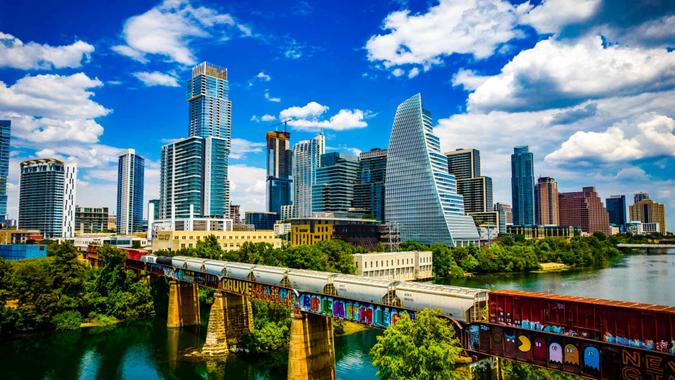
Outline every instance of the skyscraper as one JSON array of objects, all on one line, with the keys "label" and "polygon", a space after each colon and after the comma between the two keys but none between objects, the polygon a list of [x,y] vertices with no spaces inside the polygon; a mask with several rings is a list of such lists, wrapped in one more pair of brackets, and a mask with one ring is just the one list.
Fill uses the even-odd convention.
[{"label": "skyscraper", "polygon": [[45,158],[22,161],[20,165],[21,171],[19,198],[19,229],[39,229],[45,238],[73,237],[75,228],[75,204],[77,167],[73,164],[68,164],[56,159]]},{"label": "skyscraper", "polygon": [[195,217],[228,217],[230,199],[228,175],[228,160],[230,151],[231,107],[227,77],[227,70],[204,62],[194,67],[191,78],[187,84],[187,100],[189,104],[189,137],[173,142],[162,147],[160,189],[160,218],[165,219],[189,217],[191,206]]},{"label": "skyscraper", "polygon": [[274,212],[280,215],[282,205],[287,205],[292,203],[291,195],[292,183],[292,151],[290,147],[290,132],[271,131],[266,133],[267,147],[267,172],[266,185],[267,208],[269,212]]},{"label": "skyscraper", "polygon": [[402,240],[414,240],[426,244],[441,243],[451,246],[473,243],[479,240],[478,232],[472,218],[464,215],[463,197],[456,192],[456,181],[453,175],[448,173],[447,158],[441,154],[439,138],[433,134],[431,113],[422,108],[421,94],[417,94],[398,105],[390,137],[387,161],[385,211],[388,220],[398,226]]},{"label": "skyscraper", "polygon": [[512,210],[511,205],[497,202],[499,203],[495,203],[494,208],[495,211],[499,211],[504,217],[504,221],[505,225],[513,225],[513,221]]},{"label": "skyscraper", "polygon": [[463,196],[464,200],[464,209],[467,214],[487,212],[491,211],[493,203],[493,194],[492,181],[491,177],[481,176],[463,179],[457,181],[457,192]]},{"label": "skyscraper", "polygon": [[648,193],[637,193],[634,198],[636,200],[633,205],[629,205],[630,221],[639,221],[643,223],[659,223],[658,229],[661,234],[665,234],[667,232],[665,204],[656,202],[649,198]]},{"label": "skyscraper", "polygon": [[457,180],[467,179],[477,177],[481,175],[480,162],[480,152],[475,149],[456,149],[458,150],[446,152],[445,155],[448,161],[448,172],[454,175]]},{"label": "skyscraper", "polygon": [[9,153],[11,129],[11,120],[0,120],[0,224],[5,224],[7,217],[7,188],[9,164]]},{"label": "skyscraper", "polygon": [[626,199],[625,195],[613,195],[605,199],[605,205],[609,215],[609,220],[611,225],[621,226],[625,225],[626,221]]},{"label": "skyscraper", "polygon": [[301,141],[295,144],[293,153],[294,157],[293,164],[294,196],[294,213],[296,217],[306,217],[312,215],[312,187],[316,180],[316,172],[320,165],[320,157],[325,151],[325,137],[321,134],[312,139]]},{"label": "skyscraper", "polygon": [[387,156],[387,150],[383,150],[375,148],[367,152],[362,152],[359,156],[359,170],[357,178],[357,182],[354,188],[354,200],[353,205],[355,209],[363,210],[367,214],[373,216],[376,220],[385,221],[385,187]]},{"label": "skyscraper", "polygon": [[609,216],[595,190],[594,187],[583,187],[582,192],[575,192],[559,193],[559,217],[560,225],[580,227],[583,232],[591,233],[596,232],[602,232],[608,235],[611,233],[609,222]]},{"label": "skyscraper", "polygon": [[535,221],[537,225],[559,225],[559,218],[558,191],[557,182],[552,177],[539,177],[535,188]]},{"label": "skyscraper", "polygon": [[131,233],[142,231],[143,215],[144,168],[144,159],[140,156],[136,154],[134,149],[128,149],[127,152],[119,156],[118,163],[117,215],[116,228],[118,234],[133,234]]},{"label": "skyscraper", "polygon": [[321,155],[320,160],[320,166],[317,170],[315,183],[312,187],[312,212],[348,212],[352,206],[354,198],[354,188],[359,167],[358,158],[338,152],[332,152]]},{"label": "skyscraper", "polygon": [[534,218],[534,180],[533,155],[529,150],[527,146],[519,146],[514,148],[514,152],[511,156],[511,165],[512,175],[511,179],[512,189],[512,200],[513,224],[518,225],[533,225],[535,221]]}]

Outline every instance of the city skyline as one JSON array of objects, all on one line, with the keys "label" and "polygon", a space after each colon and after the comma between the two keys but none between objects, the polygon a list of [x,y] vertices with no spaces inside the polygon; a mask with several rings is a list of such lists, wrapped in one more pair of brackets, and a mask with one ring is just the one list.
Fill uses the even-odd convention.
[{"label": "city skyline", "polygon": [[[535,176],[550,176],[557,179],[561,192],[577,191],[584,186],[595,186],[601,198],[644,191],[667,206],[668,225],[675,225],[674,148],[669,136],[675,128],[672,118],[675,100],[667,67],[673,64],[673,53],[663,48],[673,41],[639,34],[647,25],[658,25],[669,13],[657,5],[604,30],[599,26],[612,7],[631,6],[604,4],[571,21],[563,18],[543,26],[546,4],[532,7],[519,21],[491,15],[509,35],[490,46],[459,47],[447,42],[420,51],[418,40],[404,40],[400,33],[417,17],[431,19],[443,14],[453,20],[451,11],[443,4],[369,5],[358,22],[360,26],[338,41],[334,35],[336,26],[325,26],[322,20],[345,9],[309,7],[304,14],[289,12],[289,20],[310,20],[316,37],[298,33],[298,27],[289,27],[287,42],[264,40],[277,30],[239,5],[204,1],[174,5],[149,2],[109,12],[95,31],[80,24],[80,18],[110,10],[85,8],[78,14],[34,12],[27,23],[27,12],[9,10],[1,17],[0,70],[1,92],[30,104],[20,105],[0,95],[0,119],[12,120],[8,213],[11,219],[17,216],[18,161],[36,157],[73,158],[80,166],[77,204],[89,207],[104,206],[114,209],[116,156],[130,146],[147,159],[146,199],[158,198],[160,147],[170,140],[185,135],[187,116],[184,100],[184,85],[194,64],[207,60],[228,69],[232,106],[231,200],[245,211],[264,211],[265,189],[264,134],[275,119],[290,118],[291,144],[316,135],[318,127],[325,129],[327,150],[354,153],[376,147],[386,148],[396,104],[419,91],[439,120],[433,125],[445,151],[464,147],[482,150],[484,175],[493,177],[494,201],[510,203],[508,156],[514,145],[528,144],[535,157]],[[613,58],[639,63],[651,59],[650,68],[612,68],[612,89],[562,88],[566,80],[594,78],[565,78],[551,64],[531,79],[533,88],[549,79],[554,84],[533,98],[516,87],[532,59],[549,54],[581,66],[580,72],[595,72],[583,64],[592,61],[601,69]],[[156,15],[177,15],[187,26],[194,25],[207,34],[231,37],[209,42],[199,35],[180,34],[173,49],[164,49],[167,40],[158,41],[155,49],[132,39],[135,21]],[[71,55],[61,60],[33,53],[70,46]],[[411,49],[408,56],[388,51],[383,43],[387,38]],[[381,27],[388,16],[409,8],[400,26]],[[198,6],[211,11],[212,25],[193,16]],[[39,89],[47,87],[68,92],[73,97],[39,94]],[[504,98],[493,89],[503,84],[510,93]],[[228,53],[231,49],[245,49],[245,59]],[[575,31],[577,35],[563,40],[559,35]],[[599,44],[598,34],[615,44]],[[225,14],[233,17],[233,23],[220,22]],[[331,56],[335,65],[319,64]],[[659,76],[667,78],[658,85],[651,83]],[[642,72],[648,80],[631,80]],[[651,139],[652,132],[666,138]],[[147,63],[130,60],[129,54]],[[267,5],[262,11],[276,12]],[[30,30],[34,22],[42,27]],[[525,36],[516,39],[515,30]]]}]

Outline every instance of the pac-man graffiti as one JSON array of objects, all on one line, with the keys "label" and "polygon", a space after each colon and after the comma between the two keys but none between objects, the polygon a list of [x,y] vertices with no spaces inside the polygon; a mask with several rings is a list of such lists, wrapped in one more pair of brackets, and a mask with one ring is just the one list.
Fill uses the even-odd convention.
[{"label": "pac-man graffiti", "polygon": [[584,349],[583,361],[584,359],[584,367],[587,369],[598,371],[600,370],[600,354],[597,348],[589,346]]},{"label": "pac-man graffiti", "polygon": [[579,352],[576,346],[575,346],[571,344],[567,344],[566,346],[565,344],[564,355],[564,364],[569,365],[574,365],[578,366],[579,364]]},{"label": "pac-man graffiti", "polygon": [[563,352],[562,348],[560,344],[554,342],[549,345],[549,361],[553,363],[563,364]]},{"label": "pac-man graffiti", "polygon": [[531,349],[531,343],[529,338],[521,334],[518,338],[520,345],[519,343],[518,349],[522,352],[529,352]]},{"label": "pac-man graffiti", "polygon": [[534,359],[540,361],[546,361],[547,357],[547,346],[546,341],[542,338],[535,338],[534,343]]}]

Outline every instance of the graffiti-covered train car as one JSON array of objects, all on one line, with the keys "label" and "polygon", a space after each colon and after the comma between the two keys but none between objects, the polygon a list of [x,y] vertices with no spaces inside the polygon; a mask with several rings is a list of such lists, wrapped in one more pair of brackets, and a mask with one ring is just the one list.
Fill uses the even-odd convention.
[{"label": "graffiti-covered train car", "polygon": [[644,304],[529,292],[510,290],[498,290],[489,292],[489,321],[496,324],[519,327],[527,329],[600,340],[616,344],[664,352],[673,351],[675,338],[675,307]]}]

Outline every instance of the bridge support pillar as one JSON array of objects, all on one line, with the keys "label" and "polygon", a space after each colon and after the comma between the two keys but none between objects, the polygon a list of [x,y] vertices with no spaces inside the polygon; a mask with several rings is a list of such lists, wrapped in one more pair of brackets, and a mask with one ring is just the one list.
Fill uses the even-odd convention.
[{"label": "bridge support pillar", "polygon": [[226,334],[228,340],[236,344],[240,339],[242,335],[253,330],[253,319],[252,308],[250,300],[248,297],[240,295],[225,293],[225,300]]},{"label": "bridge support pillar", "polygon": [[293,312],[291,316],[292,320],[291,324],[288,363],[288,380],[299,380],[312,379],[335,380],[335,358],[332,319],[328,317],[311,314]]},{"label": "bridge support pillar", "polygon": [[225,355],[229,352],[226,333],[225,318],[225,295],[220,291],[216,291],[214,295],[214,302],[211,307],[208,324],[206,339],[206,341],[202,349],[202,353],[208,355]]},{"label": "bridge support pillar", "polygon": [[169,298],[167,324],[167,328],[173,328],[185,326],[198,325],[200,321],[199,298],[199,293],[198,286],[194,284],[186,283],[171,280],[169,290]]}]

